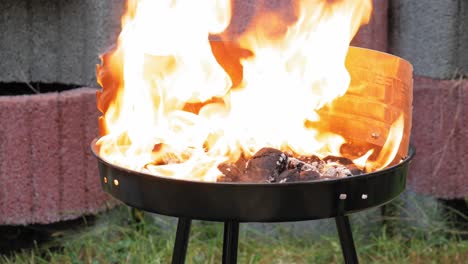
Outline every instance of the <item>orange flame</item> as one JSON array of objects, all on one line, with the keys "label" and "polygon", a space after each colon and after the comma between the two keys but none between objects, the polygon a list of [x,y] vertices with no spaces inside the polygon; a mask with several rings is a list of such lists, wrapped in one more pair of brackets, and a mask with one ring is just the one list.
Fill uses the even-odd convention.
[{"label": "orange flame", "polygon": [[[210,42],[209,36],[217,34],[224,39],[231,20],[231,2],[227,0],[128,0],[126,13],[122,19],[122,30],[116,48],[102,57],[102,65],[97,67],[98,79],[103,91],[98,93],[98,107],[103,114],[100,120],[99,154],[111,163],[135,170],[148,172],[161,176],[213,181],[220,175],[216,165],[226,161],[235,161],[243,154],[249,156],[263,147],[273,147],[294,152],[300,155],[339,155],[340,146],[346,141],[342,136],[330,133],[322,133],[304,124],[309,121],[319,121],[320,117],[316,111],[346,93],[351,80],[344,64],[350,41],[361,25],[369,21],[372,7],[370,0],[299,0],[294,8],[298,17],[292,24],[276,11],[262,12],[253,19],[248,28],[234,42]],[[399,143],[397,139],[388,143],[390,149],[383,152],[372,166],[386,166],[394,159]]]}]

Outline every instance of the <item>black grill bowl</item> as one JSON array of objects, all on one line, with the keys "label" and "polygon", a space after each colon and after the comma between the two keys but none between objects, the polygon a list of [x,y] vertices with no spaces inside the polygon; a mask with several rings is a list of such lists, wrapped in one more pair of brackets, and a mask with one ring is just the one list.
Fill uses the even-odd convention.
[{"label": "black grill bowl", "polygon": [[277,222],[310,220],[334,217],[356,212],[378,206],[390,201],[400,194],[405,188],[409,162],[415,154],[415,148],[410,146],[409,154],[403,161],[396,165],[376,172],[334,180],[286,183],[217,183],[181,180],[155,176],[130,170],[113,165],[105,161],[97,154],[94,140],[91,146],[92,151],[98,160],[99,171],[102,187],[107,192],[119,200],[130,206],[151,212],[175,217],[214,221],[261,222]]}]

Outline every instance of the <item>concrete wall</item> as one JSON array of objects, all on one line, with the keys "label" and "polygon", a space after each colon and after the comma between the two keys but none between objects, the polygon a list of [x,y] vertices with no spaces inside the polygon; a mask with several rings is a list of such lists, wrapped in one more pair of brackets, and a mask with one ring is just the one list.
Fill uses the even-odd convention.
[{"label": "concrete wall", "polygon": [[95,80],[95,65],[99,62],[98,55],[106,50],[115,40],[120,27],[120,18],[124,5],[124,0],[19,0],[1,0],[0,5],[0,82],[37,82],[74,84],[93,87],[97,87]]},{"label": "concrete wall", "polygon": [[371,19],[368,24],[361,27],[350,45],[361,47],[387,52],[388,48],[388,9],[389,5],[388,0],[373,0],[373,10],[372,14]]},{"label": "concrete wall", "polygon": [[[58,0],[1,0],[0,8],[0,82],[36,82],[74,84],[92,87],[97,87],[95,76],[95,65],[99,62],[98,55],[102,53],[115,42],[120,29],[120,18],[124,8],[125,0],[70,0],[66,1]],[[370,24],[362,29],[354,41],[353,45],[387,51],[387,0],[374,0],[375,10]],[[257,10],[260,0],[234,0],[234,14],[231,28],[233,32],[240,32],[247,26],[250,20]],[[265,2],[263,8],[281,10],[286,19],[292,19],[292,9],[288,8],[293,0],[273,0]]]},{"label": "concrete wall", "polygon": [[[120,18],[125,0],[71,0],[67,1],[55,0],[2,0],[0,4],[0,82],[54,82],[84,85],[96,87],[94,69],[94,65],[99,62],[98,55],[106,50],[115,40],[119,30]],[[417,75],[441,79],[452,78],[457,71],[468,72],[468,6],[468,2],[463,0],[444,1],[434,0],[419,1],[403,0],[374,0],[374,12],[370,25],[363,27],[352,44],[383,51],[387,51],[387,30],[389,38],[391,52],[409,60],[413,63]],[[244,28],[255,11],[258,0],[236,0],[234,7],[237,14],[234,18],[234,27],[238,30]],[[267,8],[284,8],[292,1],[288,0],[267,1]],[[390,25],[387,26],[387,16],[390,12]]]},{"label": "concrete wall", "polygon": [[468,168],[468,117],[468,80],[439,80],[426,77],[420,77],[416,76],[414,80],[414,100],[412,140],[417,148],[417,154],[411,166],[408,183],[416,192],[446,199],[461,198],[468,196],[468,176],[466,172]]},{"label": "concrete wall", "polygon": [[406,0],[394,0],[390,1],[391,19],[390,41],[391,52],[404,58],[412,62],[414,66],[414,71],[417,75],[439,79],[449,79],[454,77],[457,72],[468,73],[468,1],[464,0],[426,0],[422,1]]},{"label": "concrete wall", "polygon": [[401,0],[392,0],[389,7],[389,47],[389,51],[408,60],[414,65],[414,105],[412,139],[417,148],[417,153],[409,175],[409,186],[419,193],[432,195],[436,197],[449,199],[466,197],[468,193],[468,176],[465,172],[468,167],[468,131],[465,124],[468,113],[468,82],[467,78],[468,70],[468,0],[427,0],[423,1]]}]

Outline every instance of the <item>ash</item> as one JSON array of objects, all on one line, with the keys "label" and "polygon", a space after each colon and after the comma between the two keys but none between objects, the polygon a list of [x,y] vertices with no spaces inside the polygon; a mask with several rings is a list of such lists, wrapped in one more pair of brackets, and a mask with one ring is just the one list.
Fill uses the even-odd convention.
[{"label": "ash", "polygon": [[218,178],[218,182],[255,182],[280,183],[304,181],[308,181],[343,178],[364,173],[351,160],[343,157],[329,156],[322,159],[314,155],[310,156],[305,156],[293,157],[277,149],[271,148],[261,148],[253,157],[248,160],[242,157],[235,163],[222,163],[217,167],[223,175]]}]

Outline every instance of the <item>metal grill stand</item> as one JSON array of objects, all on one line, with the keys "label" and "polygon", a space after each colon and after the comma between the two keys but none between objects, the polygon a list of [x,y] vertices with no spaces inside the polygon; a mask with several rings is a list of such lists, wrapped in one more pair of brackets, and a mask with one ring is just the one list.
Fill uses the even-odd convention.
[{"label": "metal grill stand", "polygon": [[101,181],[102,188],[111,195],[132,207],[154,213],[178,217],[178,224],[172,263],[184,263],[187,249],[192,219],[220,222],[224,222],[224,239],[222,263],[236,263],[239,227],[240,222],[283,222],[335,218],[345,263],[358,263],[350,225],[347,215],[383,205],[397,197],[405,188],[409,162],[415,154],[415,149],[411,147],[408,155],[398,164],[377,172],[347,177],[343,179],[275,184],[265,183],[212,183],[173,179],[156,176],[130,170],[113,165],[103,160],[97,155]]},{"label": "metal grill stand", "polygon": [[[335,219],[345,264],[357,264],[358,260],[353,240],[351,227],[349,221],[348,216],[343,215],[335,217]],[[237,263],[238,240],[239,230],[239,222],[235,221],[226,221],[224,224],[224,232],[223,247],[222,264],[233,264]],[[183,218],[179,218],[172,260],[172,264],[183,264],[185,260],[189,238],[189,235],[191,223],[191,219]]]}]

